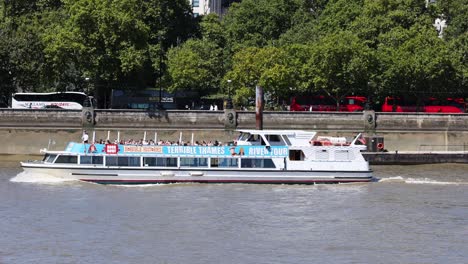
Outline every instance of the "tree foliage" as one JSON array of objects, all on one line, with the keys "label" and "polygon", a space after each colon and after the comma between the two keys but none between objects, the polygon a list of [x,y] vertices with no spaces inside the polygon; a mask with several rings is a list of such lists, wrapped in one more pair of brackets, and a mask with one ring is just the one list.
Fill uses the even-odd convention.
[{"label": "tree foliage", "polygon": [[315,91],[322,91],[335,98],[338,102],[346,95],[357,93],[362,94],[366,92],[367,84],[372,75],[372,70],[375,65],[375,61],[372,51],[355,36],[349,30],[328,35],[319,41],[314,45],[310,59],[306,65],[308,69]]},{"label": "tree foliage", "polygon": [[225,56],[224,51],[225,41],[224,30],[217,15],[213,14],[203,17],[201,24],[201,39],[194,38],[190,39],[180,46],[169,49],[168,56],[168,73],[173,84],[169,87],[170,91],[183,90],[190,90],[198,92],[200,96],[218,93],[225,66],[224,60]]},{"label": "tree foliage", "polygon": [[180,46],[169,50],[168,57],[168,71],[172,81],[172,86],[170,87],[170,91],[182,90],[188,90],[197,91],[201,96],[212,93],[216,93],[223,73],[222,69],[223,65],[222,56],[222,50],[213,42],[207,40],[191,39]]},{"label": "tree foliage", "polygon": [[230,8],[228,13],[223,20],[224,25],[226,30],[227,40],[230,50],[234,52],[245,47],[262,47],[270,44],[279,39],[281,35],[291,27],[292,21],[291,19],[301,6],[301,1],[297,0],[245,0],[240,3],[234,3]]},{"label": "tree foliage", "polygon": [[264,87],[264,91],[275,98],[282,98],[289,93],[291,85],[294,83],[295,69],[291,67],[290,59],[286,51],[280,48],[274,47],[268,47],[260,48],[252,47],[240,51],[235,54],[233,60],[233,66],[231,71],[227,73],[226,78],[231,80],[235,95],[235,101],[246,105],[247,99],[255,96],[255,86],[258,85]]},{"label": "tree foliage", "polygon": [[[253,96],[255,85],[261,85],[269,95],[280,100],[298,93],[328,93],[338,99],[347,94],[370,94],[382,97],[391,94],[422,94],[426,95],[449,94],[467,95],[468,6],[465,0],[438,1],[426,7],[424,0],[237,0],[221,18],[212,14],[193,19],[191,8],[186,0],[17,0],[1,2],[0,8],[0,85],[3,98],[14,91],[83,90],[86,85],[84,77],[89,77],[98,94],[108,95],[112,87],[136,87],[143,88],[156,85],[172,90],[194,90],[200,95],[227,94],[230,90],[235,96],[236,102],[244,104]],[[448,25],[440,39],[433,23],[439,17],[445,18]]]}]

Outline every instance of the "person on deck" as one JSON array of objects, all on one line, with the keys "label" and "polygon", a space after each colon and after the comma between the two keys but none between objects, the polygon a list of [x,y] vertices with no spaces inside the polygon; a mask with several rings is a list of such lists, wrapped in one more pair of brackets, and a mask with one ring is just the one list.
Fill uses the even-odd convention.
[{"label": "person on deck", "polygon": [[82,137],[82,142],[84,143],[88,143],[89,138],[89,134],[88,136],[86,129],[85,131],[84,129]]}]

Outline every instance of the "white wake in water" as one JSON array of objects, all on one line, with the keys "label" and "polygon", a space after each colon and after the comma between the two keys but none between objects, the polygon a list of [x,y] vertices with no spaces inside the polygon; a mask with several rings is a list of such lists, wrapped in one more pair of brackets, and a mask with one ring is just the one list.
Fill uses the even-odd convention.
[{"label": "white wake in water", "polygon": [[405,178],[401,176],[394,176],[396,177],[382,178],[377,181],[380,182],[400,183],[415,184],[422,184],[441,185],[468,185],[468,182],[456,182],[438,181],[433,179],[425,178]]},{"label": "white wake in water", "polygon": [[67,182],[71,181],[75,181],[76,180],[65,179],[46,174],[40,173],[32,173],[23,171],[14,177],[10,179],[11,182],[15,182],[36,183],[44,183],[51,184]]}]

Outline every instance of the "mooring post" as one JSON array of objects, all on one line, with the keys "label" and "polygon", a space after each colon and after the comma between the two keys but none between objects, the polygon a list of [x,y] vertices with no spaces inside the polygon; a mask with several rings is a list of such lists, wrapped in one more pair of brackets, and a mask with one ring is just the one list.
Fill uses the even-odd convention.
[{"label": "mooring post", "polygon": [[85,128],[90,128],[94,127],[95,123],[95,119],[94,106],[92,100],[89,98],[88,98],[84,101],[82,111],[82,126]]},{"label": "mooring post", "polygon": [[263,88],[257,85],[256,88],[256,129],[261,130],[263,129],[263,117],[264,99]]}]

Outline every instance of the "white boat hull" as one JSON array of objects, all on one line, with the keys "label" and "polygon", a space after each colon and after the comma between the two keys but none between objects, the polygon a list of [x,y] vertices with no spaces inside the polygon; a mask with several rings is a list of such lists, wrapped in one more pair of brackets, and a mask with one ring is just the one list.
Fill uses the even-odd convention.
[{"label": "white boat hull", "polygon": [[284,170],[250,169],[235,170],[229,169],[210,169],[176,168],[170,169],[166,168],[124,167],[82,167],[62,166],[23,162],[22,167],[26,172],[35,173],[41,173],[68,180],[77,180],[105,184],[146,184],[169,183],[253,183],[276,184],[303,184],[336,183],[367,182],[372,181],[372,171],[310,171],[300,170],[288,171]]}]

